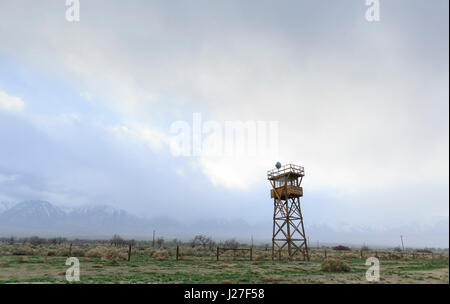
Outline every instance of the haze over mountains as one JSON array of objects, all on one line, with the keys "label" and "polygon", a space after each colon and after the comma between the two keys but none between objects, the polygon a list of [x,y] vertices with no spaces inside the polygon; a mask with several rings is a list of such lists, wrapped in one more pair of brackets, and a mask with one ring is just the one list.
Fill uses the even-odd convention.
[{"label": "haze over mountains", "polygon": [[[106,205],[91,205],[74,208],[63,208],[45,201],[34,200],[15,203],[0,202],[0,236],[26,236],[37,235],[45,237],[58,236],[73,238],[77,237],[94,238],[108,238],[117,233],[124,237],[150,240],[155,229],[157,236],[162,236],[167,239],[176,238],[188,240],[197,234],[204,234],[212,237],[217,240],[222,240],[228,238],[234,238],[248,243],[253,235],[255,242],[270,242],[272,225],[270,219],[266,222],[252,225],[242,219],[229,220],[219,219],[198,220],[190,223],[177,221],[168,217],[161,217],[145,218],[133,215],[124,210],[117,209]],[[305,228],[312,246],[328,243],[365,244],[375,246],[398,246],[400,233],[406,236],[405,241],[407,246],[416,247],[448,247],[448,231],[449,223],[448,218],[440,218],[434,226],[404,225],[399,225],[397,229],[383,230],[364,227],[348,227],[342,226],[338,228],[322,224],[306,224]],[[242,235],[242,231],[246,231],[246,235]]]}]

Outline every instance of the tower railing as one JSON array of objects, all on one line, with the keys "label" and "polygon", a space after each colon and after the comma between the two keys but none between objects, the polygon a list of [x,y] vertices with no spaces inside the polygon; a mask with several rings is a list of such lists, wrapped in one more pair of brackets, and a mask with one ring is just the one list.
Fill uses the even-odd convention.
[{"label": "tower railing", "polygon": [[268,180],[276,178],[275,177],[283,175],[287,173],[292,173],[296,174],[300,176],[304,176],[304,167],[292,164],[288,164],[283,166],[278,169],[274,169],[267,171]]}]

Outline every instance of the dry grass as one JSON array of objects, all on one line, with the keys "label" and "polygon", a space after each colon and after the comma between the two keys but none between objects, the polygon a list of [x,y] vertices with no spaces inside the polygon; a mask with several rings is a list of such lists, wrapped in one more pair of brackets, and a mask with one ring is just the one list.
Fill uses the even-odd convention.
[{"label": "dry grass", "polygon": [[286,279],[282,276],[280,275],[266,275],[265,277],[264,275],[264,280],[266,280],[268,282],[280,281],[284,281]]},{"label": "dry grass", "polygon": [[229,264],[210,264],[210,267],[215,268],[221,269],[226,268],[230,266]]},{"label": "dry grass", "polygon": [[[328,253],[328,260],[340,260],[351,266],[351,272],[339,272],[341,269],[331,269],[338,272],[330,272],[320,270],[323,262],[323,251],[316,255],[322,259],[314,260],[309,263],[299,262],[289,263],[285,260],[281,261],[262,260],[252,261],[248,259],[240,261],[223,260],[218,262],[214,258],[189,257],[190,262],[176,261],[174,257],[159,261],[151,255],[144,255],[144,250],[132,257],[133,263],[122,262],[112,263],[100,262],[100,258],[80,258],[82,269],[82,283],[151,283],[185,284],[199,283],[228,284],[252,283],[261,284],[308,283],[312,284],[319,283],[331,284],[342,283],[372,284],[366,281],[364,273],[367,268],[364,259],[352,259],[344,258],[345,253]],[[41,281],[46,282],[50,280],[54,283],[66,283],[64,270],[68,268],[64,264],[65,259],[57,256],[47,256],[47,252],[62,249],[54,245],[33,249],[45,252],[45,256],[0,256],[0,283],[15,283]],[[424,259],[416,253],[416,259],[409,261],[388,261],[384,263],[381,284],[402,283],[431,283],[448,284],[448,256],[444,254],[445,260],[438,260],[439,254],[434,253],[435,259]],[[107,246],[95,248],[103,244],[92,244],[79,248],[85,251],[91,249],[97,249],[86,255],[102,255],[111,247]],[[175,253],[174,247],[168,249],[154,250],[159,256],[161,251],[164,258],[169,257],[169,252]],[[378,251],[379,256],[384,255],[386,259],[381,260],[382,264],[394,252]],[[125,258],[128,248],[120,246],[120,255]],[[364,255],[374,256],[374,251]],[[4,247],[12,248],[13,246],[3,246],[4,253]],[[359,256],[359,252],[352,252]],[[262,250],[257,250],[259,255]]]},{"label": "dry grass", "polygon": [[351,270],[350,266],[345,262],[340,260],[332,259],[329,260],[324,262],[321,266],[321,270],[329,272],[350,272]]},{"label": "dry grass", "polygon": [[182,261],[186,261],[190,259],[189,258],[181,254],[180,253],[178,259]]}]

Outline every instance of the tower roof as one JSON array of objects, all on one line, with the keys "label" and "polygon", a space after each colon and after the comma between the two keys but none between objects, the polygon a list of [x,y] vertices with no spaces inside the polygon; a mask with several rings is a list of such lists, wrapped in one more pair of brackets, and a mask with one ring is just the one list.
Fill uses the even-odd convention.
[{"label": "tower roof", "polygon": [[280,178],[284,176],[299,177],[303,177],[304,175],[304,168],[300,166],[292,164],[289,164],[282,166],[278,169],[278,168],[270,170],[267,172],[268,180],[275,180]]}]

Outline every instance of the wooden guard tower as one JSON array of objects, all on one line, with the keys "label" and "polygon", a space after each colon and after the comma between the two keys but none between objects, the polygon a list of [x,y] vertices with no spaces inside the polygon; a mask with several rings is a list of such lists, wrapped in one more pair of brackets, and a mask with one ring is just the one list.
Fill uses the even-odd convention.
[{"label": "wooden guard tower", "polygon": [[275,251],[278,251],[280,257],[283,249],[287,248],[287,252],[290,260],[298,253],[302,254],[304,260],[309,260],[309,256],[300,203],[300,199],[303,195],[303,190],[301,186],[302,179],[304,175],[304,168],[300,166],[290,164],[282,166],[278,162],[275,169],[268,171],[268,179],[273,187],[270,194],[274,201],[273,226],[272,249],[272,259],[274,259]]}]

